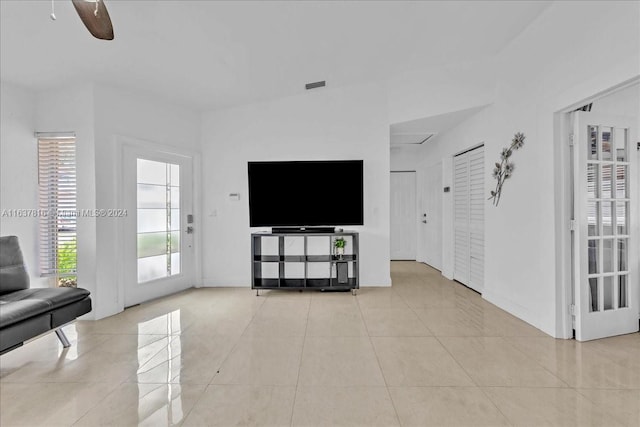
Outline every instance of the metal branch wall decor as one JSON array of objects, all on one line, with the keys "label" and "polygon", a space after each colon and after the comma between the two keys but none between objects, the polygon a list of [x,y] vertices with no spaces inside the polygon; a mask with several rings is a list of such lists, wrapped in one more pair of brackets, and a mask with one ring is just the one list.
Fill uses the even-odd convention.
[{"label": "metal branch wall decor", "polygon": [[498,206],[500,200],[502,188],[506,179],[510,178],[512,175],[515,167],[514,163],[509,160],[514,151],[519,149],[524,145],[525,135],[518,131],[514,136],[509,147],[502,150],[500,154],[501,161],[495,163],[495,167],[493,171],[493,177],[497,180],[496,189],[490,192],[491,196],[487,200],[493,200],[493,205]]}]

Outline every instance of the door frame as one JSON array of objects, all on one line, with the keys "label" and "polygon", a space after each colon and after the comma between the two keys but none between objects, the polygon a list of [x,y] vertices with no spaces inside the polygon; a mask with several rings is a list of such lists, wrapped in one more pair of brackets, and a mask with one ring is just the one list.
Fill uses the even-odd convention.
[{"label": "door frame", "polygon": [[[119,206],[126,206],[124,171],[124,157],[127,149],[149,151],[189,157],[192,159],[192,192],[194,221],[193,226],[195,230],[193,237],[194,275],[194,287],[202,287],[202,263],[201,250],[203,221],[201,199],[200,195],[202,187],[201,174],[201,154],[192,150],[121,135],[115,135],[116,164],[115,170],[117,179],[116,186],[116,199]],[[120,311],[125,309],[125,284],[126,280],[124,272],[126,251],[121,251],[117,259],[117,303]],[[117,247],[123,247],[125,240],[125,221],[119,221],[116,242]]]},{"label": "door frame", "polygon": [[556,110],[553,115],[554,149],[554,171],[556,187],[555,198],[556,212],[554,225],[556,232],[556,288],[556,317],[557,321],[556,332],[557,338],[569,339],[574,338],[574,311],[575,299],[573,281],[574,275],[572,254],[573,238],[571,231],[571,220],[573,216],[573,203],[572,170],[568,167],[573,155],[570,136],[573,132],[572,112],[581,107],[602,98],[640,83],[640,75],[627,80],[590,95]]}]

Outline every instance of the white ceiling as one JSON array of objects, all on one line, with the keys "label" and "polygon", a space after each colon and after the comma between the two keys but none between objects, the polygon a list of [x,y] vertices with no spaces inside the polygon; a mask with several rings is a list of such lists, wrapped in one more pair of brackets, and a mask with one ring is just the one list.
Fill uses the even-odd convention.
[{"label": "white ceiling", "polygon": [[391,145],[417,144],[424,140],[429,136],[434,136],[444,132],[452,128],[459,123],[469,118],[487,106],[479,106],[438,115],[400,123],[391,124],[390,129],[390,139]]},{"label": "white ceiling", "polygon": [[85,30],[69,0],[56,0],[56,21],[49,20],[51,1],[0,0],[0,75],[2,80],[38,90],[94,81],[158,95],[180,104],[203,110],[248,103],[302,92],[306,82],[326,80],[328,87],[343,86],[365,80],[381,79],[410,69],[469,60],[496,54],[548,6],[547,1],[433,1],[415,2],[393,1],[314,2],[186,1],[131,1],[105,0],[115,29],[115,41],[96,40]]}]

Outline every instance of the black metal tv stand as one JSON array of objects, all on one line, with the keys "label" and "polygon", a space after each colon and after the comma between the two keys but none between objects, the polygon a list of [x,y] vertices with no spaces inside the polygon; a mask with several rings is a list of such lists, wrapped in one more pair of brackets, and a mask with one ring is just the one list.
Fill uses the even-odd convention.
[{"label": "black metal tv stand", "polygon": [[[259,296],[259,289],[277,289],[300,290],[313,289],[327,291],[336,290],[351,291],[355,295],[359,285],[359,233],[351,231],[331,232],[298,231],[291,233],[266,232],[251,234],[252,265],[251,286]],[[347,243],[343,254],[337,254],[333,243],[338,236],[344,238]]]}]

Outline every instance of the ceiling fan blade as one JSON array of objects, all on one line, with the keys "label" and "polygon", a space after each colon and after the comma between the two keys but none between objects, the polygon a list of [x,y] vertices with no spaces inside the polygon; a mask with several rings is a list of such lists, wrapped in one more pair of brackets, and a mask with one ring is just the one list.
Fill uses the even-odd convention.
[{"label": "ceiling fan blade", "polygon": [[106,40],[113,40],[114,38],[113,26],[109,14],[103,1],[99,0],[97,2],[97,15],[96,12],[96,1],[76,0],[71,0],[80,18],[86,27],[93,36],[99,39]]}]

